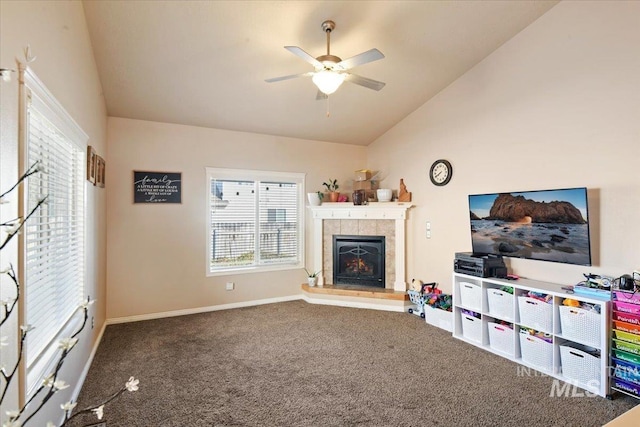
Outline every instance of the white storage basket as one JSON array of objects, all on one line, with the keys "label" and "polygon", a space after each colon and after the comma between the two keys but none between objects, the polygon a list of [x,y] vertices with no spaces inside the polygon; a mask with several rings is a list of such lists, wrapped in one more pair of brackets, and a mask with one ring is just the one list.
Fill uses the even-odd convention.
[{"label": "white storage basket", "polygon": [[488,323],[489,344],[492,349],[506,354],[510,356],[514,356],[514,333],[513,328],[496,323]]},{"label": "white storage basket", "polygon": [[563,376],[571,380],[578,381],[583,384],[596,391],[600,389],[600,358],[576,348],[564,345],[560,345],[560,352],[562,371]]},{"label": "white storage basket", "polygon": [[425,317],[426,323],[440,328],[445,330],[449,332],[453,332],[453,314],[452,312],[432,307],[428,305],[424,306]]},{"label": "white storage basket", "polygon": [[461,318],[462,324],[462,333],[463,337],[469,340],[474,341],[480,343],[482,342],[482,320],[466,314],[462,314]]},{"label": "white storage basket", "polygon": [[578,307],[559,306],[560,321],[561,327],[561,332],[563,337],[568,339],[575,340],[598,347],[600,344],[601,330],[600,326],[601,318],[599,313],[590,310],[586,310]]},{"label": "white storage basket", "polygon": [[459,282],[460,295],[460,299],[461,305],[467,308],[477,311],[481,311],[481,287],[479,284],[468,282]]},{"label": "white storage basket", "polygon": [[545,332],[552,332],[552,324],[553,305],[540,300],[524,296],[518,296],[518,306],[521,324]]},{"label": "white storage basket", "polygon": [[535,336],[527,334],[521,333],[519,334],[522,360],[526,363],[538,368],[543,371],[551,372],[553,367],[553,344]]},{"label": "white storage basket", "polygon": [[506,320],[513,321],[513,312],[514,298],[512,294],[493,288],[489,288],[487,291],[487,296],[489,312],[491,316]]}]

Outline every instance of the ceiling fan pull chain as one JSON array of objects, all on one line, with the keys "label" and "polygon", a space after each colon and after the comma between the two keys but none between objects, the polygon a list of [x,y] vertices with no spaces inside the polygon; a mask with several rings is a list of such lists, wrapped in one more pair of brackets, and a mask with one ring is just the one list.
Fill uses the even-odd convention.
[{"label": "ceiling fan pull chain", "polygon": [[326,99],[326,117],[328,118],[330,117],[329,104],[329,96],[327,96]]}]

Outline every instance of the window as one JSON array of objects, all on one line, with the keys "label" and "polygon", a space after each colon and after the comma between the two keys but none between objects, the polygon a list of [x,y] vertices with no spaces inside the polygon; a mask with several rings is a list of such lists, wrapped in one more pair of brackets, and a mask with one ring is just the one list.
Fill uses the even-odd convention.
[{"label": "window", "polygon": [[268,223],[269,222],[286,222],[286,209],[273,209],[271,208],[267,210]]},{"label": "window", "polygon": [[23,131],[21,138],[24,162],[23,167],[27,168],[37,162],[43,167],[44,172],[31,175],[27,180],[24,190],[24,211],[29,213],[42,197],[46,196],[47,200],[24,225],[22,238],[23,256],[24,312],[26,323],[35,327],[27,336],[25,356],[27,371],[27,391],[40,384],[42,378],[48,371],[57,346],[52,344],[58,340],[84,298],[85,264],[84,241],[85,229],[85,149],[88,138],[31,71],[26,68],[21,89]]},{"label": "window", "polygon": [[207,168],[207,196],[209,201],[208,242],[208,275],[242,270],[254,272],[258,270],[298,268],[303,264],[304,206],[303,202],[304,174]]}]

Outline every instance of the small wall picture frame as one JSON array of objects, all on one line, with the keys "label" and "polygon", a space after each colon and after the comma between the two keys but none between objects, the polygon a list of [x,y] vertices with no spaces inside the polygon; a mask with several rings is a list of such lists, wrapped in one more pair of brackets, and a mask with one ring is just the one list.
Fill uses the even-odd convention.
[{"label": "small wall picture frame", "polygon": [[104,188],[106,183],[106,163],[104,159],[100,156],[96,156],[96,167],[95,165],[96,173],[96,183],[95,185],[101,188]]},{"label": "small wall picture frame", "polygon": [[95,149],[91,146],[87,146],[87,180],[96,186],[96,157],[97,157]]}]

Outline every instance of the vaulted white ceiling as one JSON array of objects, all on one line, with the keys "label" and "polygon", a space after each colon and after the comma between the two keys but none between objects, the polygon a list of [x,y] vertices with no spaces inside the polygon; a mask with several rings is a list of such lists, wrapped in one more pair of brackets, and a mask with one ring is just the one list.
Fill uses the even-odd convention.
[{"label": "vaulted white ceiling", "polygon": [[[555,1],[179,1],[84,0],[84,8],[108,110],[111,116],[353,144],[368,145],[556,4]],[[352,69],[356,74],[385,82],[386,86],[378,92],[346,82],[327,100],[316,100],[316,89],[310,78],[300,78],[267,84],[264,79],[314,70],[312,66],[283,48],[288,45],[298,46],[315,57],[326,53],[326,37],[320,24],[327,19],[335,21],[336,27],[331,36],[331,53],[344,59],[376,47],[387,57]]]}]

